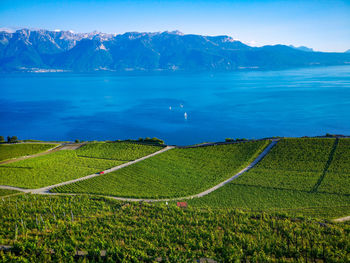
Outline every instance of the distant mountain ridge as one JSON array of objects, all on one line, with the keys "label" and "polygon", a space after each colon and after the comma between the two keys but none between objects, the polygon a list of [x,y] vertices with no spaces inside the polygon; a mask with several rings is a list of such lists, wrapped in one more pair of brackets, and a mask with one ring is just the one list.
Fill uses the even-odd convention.
[{"label": "distant mountain ridge", "polygon": [[302,67],[316,65],[339,65],[350,64],[350,53],[331,53],[315,52],[311,49],[304,47],[295,48],[283,45],[256,47],[249,46],[228,36],[208,36],[185,34],[178,31],[149,33],[130,32],[118,35],[98,32],[86,33],[74,33],[70,31],[56,31],[20,29],[14,32],[0,31],[0,71],[58,71],[65,70],[83,72],[100,71],[98,70],[122,71],[138,70],[142,71],[165,70],[211,70],[230,71],[246,69],[281,69],[293,67]]},{"label": "distant mountain ridge", "polygon": [[289,46],[289,47],[297,49],[302,51],[309,52],[313,52],[315,51],[311,48],[304,46],[294,47],[296,46],[290,45]]}]

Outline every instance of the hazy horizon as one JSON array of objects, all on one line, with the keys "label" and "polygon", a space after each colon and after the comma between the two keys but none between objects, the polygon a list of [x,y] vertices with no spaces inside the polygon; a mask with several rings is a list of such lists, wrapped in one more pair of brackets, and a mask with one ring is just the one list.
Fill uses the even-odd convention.
[{"label": "hazy horizon", "polygon": [[178,1],[158,1],[154,0],[146,1],[84,1],[80,0],[46,1],[13,1],[3,0],[0,6],[0,28],[29,28],[53,30],[60,29],[60,30],[86,33],[95,31],[120,34],[127,32],[158,32],[179,30],[185,34],[211,35],[228,35],[235,39],[252,46],[258,46],[280,44],[311,47],[316,51],[335,52],[343,52],[350,49],[350,1],[340,0],[329,1],[331,0],[309,1],[304,0],[292,1],[279,0],[231,1]]}]

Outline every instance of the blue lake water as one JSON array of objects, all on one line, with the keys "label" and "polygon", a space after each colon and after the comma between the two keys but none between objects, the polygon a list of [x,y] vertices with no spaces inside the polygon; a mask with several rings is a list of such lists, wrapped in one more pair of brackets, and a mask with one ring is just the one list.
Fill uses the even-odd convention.
[{"label": "blue lake water", "polygon": [[[48,73],[4,74],[0,75],[0,136],[16,135],[21,139],[64,140],[110,140],[145,137],[156,137],[164,139],[168,144],[189,144],[212,141],[221,141],[228,137],[260,138],[270,136],[305,136],[322,135],[326,133],[350,134],[350,66],[309,68],[278,71],[250,71],[227,73],[130,73],[121,74],[113,73],[80,74],[68,73]],[[187,112],[187,119],[183,116]]]}]

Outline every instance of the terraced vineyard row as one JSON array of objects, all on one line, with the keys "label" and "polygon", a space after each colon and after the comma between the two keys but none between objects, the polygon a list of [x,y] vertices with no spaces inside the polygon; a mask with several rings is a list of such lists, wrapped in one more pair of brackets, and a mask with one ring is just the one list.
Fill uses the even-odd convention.
[{"label": "terraced vineyard row", "polygon": [[80,148],[76,151],[78,156],[96,158],[117,160],[125,162],[134,160],[150,154],[162,149],[163,147],[159,146],[155,146],[143,144],[123,142],[98,142],[96,143],[91,143],[87,144]]},{"label": "terraced vineyard row", "polygon": [[236,144],[183,149],[174,149],[158,155],[133,165],[114,172],[87,180],[64,186],[53,189],[52,192],[94,193],[93,194],[111,195],[127,197],[152,198],[178,197],[192,195],[205,190],[219,183],[232,176],[256,158],[261,151],[269,144],[269,140]]},{"label": "terraced vineyard row", "polygon": [[19,157],[24,156],[30,155],[45,151],[54,147],[58,145],[56,144],[32,143],[24,143],[22,144],[0,144],[0,161]]},{"label": "terraced vineyard row", "polygon": [[350,195],[350,139],[340,139],[337,147],[335,151],[334,156],[325,176],[318,189],[319,192],[322,192],[336,194],[341,194]]},{"label": "terraced vineyard row", "polygon": [[[342,139],[338,142],[334,139],[308,139],[293,139],[281,140],[264,159],[253,169],[224,187],[200,199],[191,200],[191,204],[196,206],[223,207],[237,207],[256,210],[284,210],[294,214],[326,215],[326,217],[336,217],[350,214],[350,195],[346,194],[349,188],[350,172],[346,163],[349,157],[349,139]],[[330,172],[336,169],[342,173],[336,174]]]},{"label": "terraced vineyard row", "polygon": [[[101,198],[88,198],[84,196],[68,196],[70,197],[21,195],[15,197],[0,199],[0,243],[13,246],[12,252],[0,252],[0,258],[5,262],[49,262],[96,261],[117,262],[152,262],[156,261],[171,262],[192,262],[202,259],[211,259],[220,262],[348,262],[350,247],[350,225],[344,224],[321,223],[317,221],[287,217],[279,214],[249,213],[231,209],[224,210],[198,209],[189,208],[184,210],[173,206],[139,203],[123,203]],[[77,256],[77,250],[82,255],[88,253],[88,256]]]},{"label": "terraced vineyard row", "polygon": [[275,148],[265,157],[263,162],[259,163],[255,170],[260,169],[277,170],[299,172],[322,172],[327,161],[328,161],[329,155],[335,142],[335,139],[321,138],[323,139],[313,138],[290,138],[281,140]]},{"label": "terraced vineyard row", "polygon": [[[90,146],[84,146],[77,150],[63,150],[43,156],[19,161],[13,163],[0,165],[0,185],[8,185],[26,188],[38,188],[82,177],[88,175],[125,163],[125,161],[111,159],[116,155],[112,148],[105,143],[98,147],[101,153],[105,147],[104,155],[109,158],[89,158],[78,156],[79,150]],[[124,143],[123,147],[119,148],[118,153],[121,156],[128,156],[131,158],[144,154],[152,149],[153,152],[159,150],[159,147],[149,148],[154,146],[142,145],[135,148],[133,144],[128,143]],[[129,146],[134,152],[130,154]],[[122,153],[125,149],[126,153]]]},{"label": "terraced vineyard row", "polygon": [[279,142],[275,148],[253,169],[243,178],[241,178],[235,182],[236,184],[258,186],[280,189],[285,189],[307,191],[311,191],[314,186],[322,175],[323,171],[333,147],[336,139],[296,139],[285,139]]}]

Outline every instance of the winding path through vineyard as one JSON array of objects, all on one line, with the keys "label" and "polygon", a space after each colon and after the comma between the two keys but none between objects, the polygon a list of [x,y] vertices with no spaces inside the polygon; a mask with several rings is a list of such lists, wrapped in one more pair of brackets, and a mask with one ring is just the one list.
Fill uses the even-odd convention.
[{"label": "winding path through vineyard", "polygon": [[[266,156],[269,152],[277,143],[279,139],[273,139],[269,145],[261,152],[257,158],[256,158],[248,165],[243,169],[228,179],[209,189],[197,194],[189,196],[174,198],[155,199],[133,198],[118,197],[110,196],[106,197],[117,200],[139,202],[137,201],[154,202],[167,201],[182,200],[196,198],[204,196],[222,187],[238,177],[249,170],[257,164],[260,160]],[[26,190],[26,192],[37,194],[63,195],[77,195],[74,193],[51,193],[50,190],[54,188],[59,186],[68,184],[79,181],[85,180],[93,177],[98,176],[98,174],[95,174],[65,182],[56,185],[48,186],[43,188],[30,190]],[[133,164],[168,150],[176,147],[173,146],[169,146],[159,151],[131,162],[121,165],[105,171],[105,173],[111,172]]]},{"label": "winding path through vineyard", "polygon": [[202,197],[222,187],[238,177],[252,168],[262,159],[266,156],[271,149],[277,144],[278,140],[279,139],[272,139],[271,142],[256,159],[243,169],[228,179],[209,189],[197,194],[185,197],[172,198],[164,199],[147,199],[129,198],[117,197],[109,196],[109,199],[110,198],[123,201],[140,201],[151,202],[168,201],[183,200],[197,198]]},{"label": "winding path through vineyard", "polygon": [[[31,190],[30,192],[34,194],[53,194],[49,192],[53,188],[73,183],[80,181],[89,179],[100,175],[99,173],[95,173],[87,176],[68,181],[53,185],[37,189]],[[123,168],[131,165],[149,158],[169,150],[174,148],[174,146],[166,146],[166,147],[158,151],[148,155],[140,158],[120,165],[103,171],[103,175]]]},{"label": "winding path through vineyard", "polygon": [[[19,157],[3,161],[0,162],[0,164],[7,164],[15,162],[26,159],[37,157],[49,154],[62,150],[74,150],[79,148],[86,144],[87,143],[78,143],[80,144],[74,143],[62,143],[54,147],[43,152],[38,153],[30,155],[24,156]],[[37,142],[40,143],[42,142]]]},{"label": "winding path through vineyard", "polygon": [[[235,179],[253,167],[270,151],[272,147],[276,145],[279,139],[272,139],[271,142],[256,159],[243,169],[237,173],[233,176],[217,185],[205,191],[191,196],[175,198],[167,199],[145,199],[129,198],[117,197],[109,196],[109,198],[126,201],[144,201],[149,202],[168,201],[186,199],[190,199],[204,196],[222,187],[228,183]],[[87,176],[72,180],[53,185],[47,186],[42,188],[34,189],[27,189],[9,186],[4,185],[0,185],[0,189],[4,189],[15,190],[20,191],[26,193],[40,194],[61,195],[67,195],[67,193],[63,194],[57,193],[50,193],[50,190],[56,187],[69,184],[80,181],[89,179],[100,175],[95,173]],[[151,154],[138,159],[112,168],[104,171],[104,174],[112,172],[133,164],[141,161],[156,155],[169,150],[175,148],[175,146],[167,146],[161,150]]]},{"label": "winding path through vineyard", "polygon": [[[162,199],[150,199],[130,198],[107,196],[106,197],[117,200],[124,201],[128,201],[137,202],[142,201],[149,202],[170,201],[183,200],[203,197],[204,196],[222,187],[238,177],[252,168],[262,159],[264,158],[277,143],[279,139],[274,139],[260,154],[256,159],[243,169],[228,179],[209,189],[197,194],[185,197]],[[63,182],[58,184],[45,187],[37,189],[27,189],[16,187],[4,185],[0,185],[0,189],[15,190],[24,193],[42,194],[57,195],[78,195],[74,193],[50,193],[50,189],[60,186],[65,185],[99,176],[99,174],[93,174],[84,177],[69,181]],[[175,148],[175,146],[167,146],[161,150],[151,154],[127,163],[105,170],[104,173],[109,173],[141,161],[161,153],[169,150]],[[350,216],[334,219],[335,222],[341,222],[350,221]],[[57,150],[61,150],[64,145],[60,145],[48,151],[43,154],[51,153],[53,149]],[[32,156],[38,156],[36,154]]]},{"label": "winding path through vineyard", "polygon": [[25,193],[30,192],[33,190],[31,189],[27,189],[16,187],[4,185],[0,185],[0,189],[11,190],[23,192]]},{"label": "winding path through vineyard", "polygon": [[[42,188],[34,189],[27,189],[16,187],[9,186],[5,185],[0,185],[0,189],[4,189],[20,191],[25,193],[42,194],[54,194],[49,192],[51,189],[57,187],[73,183],[80,181],[89,179],[100,175],[99,173],[95,173],[90,175],[72,180],[63,182],[58,184],[47,186]],[[169,150],[175,148],[174,146],[168,146],[158,151],[148,155],[140,158],[120,165],[103,171],[103,175],[120,169],[128,166],[159,154]]]}]

